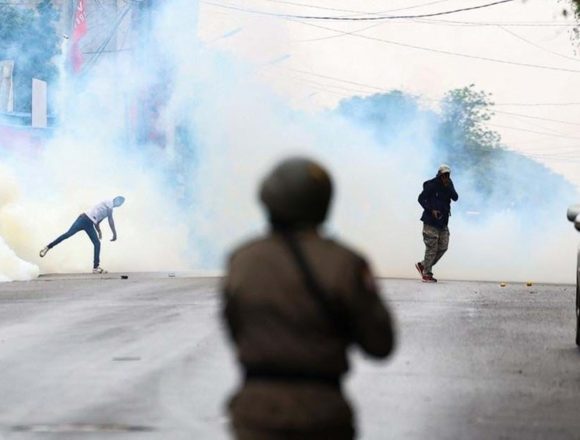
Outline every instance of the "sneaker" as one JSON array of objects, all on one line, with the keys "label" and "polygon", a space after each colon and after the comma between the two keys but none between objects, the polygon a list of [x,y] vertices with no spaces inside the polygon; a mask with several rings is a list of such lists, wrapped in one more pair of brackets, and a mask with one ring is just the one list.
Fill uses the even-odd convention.
[{"label": "sneaker", "polygon": [[422,281],[426,283],[436,283],[437,281],[438,280],[431,275],[427,274],[426,274],[422,276]]},{"label": "sneaker", "polygon": [[104,274],[108,272],[100,267],[98,267],[93,269],[93,274]]},{"label": "sneaker", "polygon": [[39,255],[41,258],[45,256],[48,252],[49,251],[49,247],[48,246],[44,248],[39,252]]},{"label": "sneaker", "polygon": [[424,267],[421,262],[419,262],[415,264],[415,267],[419,273],[422,278],[423,275]]}]

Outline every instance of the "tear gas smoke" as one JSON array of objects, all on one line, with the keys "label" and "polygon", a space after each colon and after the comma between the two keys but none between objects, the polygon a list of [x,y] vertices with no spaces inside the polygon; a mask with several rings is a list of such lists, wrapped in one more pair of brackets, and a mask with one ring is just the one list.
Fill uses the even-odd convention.
[{"label": "tear gas smoke", "polygon": [[14,211],[18,209],[18,189],[14,178],[11,172],[4,167],[0,167],[0,282],[20,280],[27,280],[38,276],[39,271],[38,267],[25,261],[18,257],[14,251],[8,247],[1,235],[22,236],[22,231],[15,225],[11,225],[5,220],[13,215]]},{"label": "tear gas smoke", "polygon": [[[97,65],[81,85],[67,81],[61,97],[67,105],[61,116],[61,127],[38,155],[7,154],[4,161],[14,172],[21,195],[2,216],[0,234],[19,256],[40,265],[42,272],[88,271],[92,256],[92,244],[82,233],[57,246],[41,261],[37,251],[66,230],[79,214],[101,200],[124,194],[128,201],[114,212],[120,241],[108,244],[108,226],[103,226],[102,266],[110,270],[137,271],[222,269],[227,252],[235,244],[267,227],[256,198],[258,183],[274,162],[288,155],[307,154],[327,165],[334,177],[337,191],[327,230],[368,254],[378,274],[385,276],[416,276],[413,265],[423,254],[418,196],[423,181],[433,177],[440,161],[434,141],[434,120],[418,116],[402,122],[388,139],[388,148],[378,142],[367,126],[333,113],[307,114],[291,109],[287,102],[261,83],[255,67],[198,43],[195,8],[190,0],[170,0],[155,16],[156,55],[148,57],[145,47],[139,63],[106,60]],[[486,280],[572,281],[577,236],[564,220],[565,206],[575,200],[557,200],[561,208],[543,219],[540,227],[529,220],[525,210],[497,212],[475,222],[467,213],[452,216],[450,252],[436,269],[440,277]],[[131,122],[131,101],[161,81],[166,98],[157,122],[160,129],[169,134],[167,148],[150,145],[135,145]],[[455,180],[461,203],[477,189],[477,182]]]}]

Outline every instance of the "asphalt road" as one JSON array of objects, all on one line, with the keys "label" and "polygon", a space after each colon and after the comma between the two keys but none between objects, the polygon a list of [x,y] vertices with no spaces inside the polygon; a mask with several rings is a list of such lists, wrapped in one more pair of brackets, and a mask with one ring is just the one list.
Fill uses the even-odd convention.
[{"label": "asphalt road", "polygon": [[[228,438],[224,402],[239,380],[233,358],[218,318],[217,278],[170,277],[166,274],[130,274],[125,281],[118,275],[96,276],[52,276],[25,283],[0,284],[0,439],[123,439],[188,440]],[[353,371],[345,385],[358,412],[361,439],[580,439],[580,353],[574,345],[574,286],[508,284],[505,288],[496,283],[444,282],[430,286],[414,280],[382,280],[383,291],[397,318],[400,339],[395,355],[387,363],[374,363],[353,352]]]}]

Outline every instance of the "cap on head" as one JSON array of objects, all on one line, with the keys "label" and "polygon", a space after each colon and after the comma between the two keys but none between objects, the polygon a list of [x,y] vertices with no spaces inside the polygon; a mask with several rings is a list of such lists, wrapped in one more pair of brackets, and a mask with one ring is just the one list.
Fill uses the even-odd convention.
[{"label": "cap on head", "polygon": [[451,169],[448,165],[444,164],[443,164],[439,167],[437,175],[439,175],[437,176],[444,174],[449,174],[451,173]]},{"label": "cap on head", "polygon": [[325,221],[332,196],[332,183],[329,173],[319,164],[307,158],[289,158],[281,162],[269,173],[261,184],[260,193],[260,200],[265,206],[269,214],[271,222],[275,225],[286,226],[317,225]]},{"label": "cap on head", "polygon": [[113,199],[113,203],[114,207],[118,207],[122,205],[125,201],[125,198],[122,196],[118,196]]}]

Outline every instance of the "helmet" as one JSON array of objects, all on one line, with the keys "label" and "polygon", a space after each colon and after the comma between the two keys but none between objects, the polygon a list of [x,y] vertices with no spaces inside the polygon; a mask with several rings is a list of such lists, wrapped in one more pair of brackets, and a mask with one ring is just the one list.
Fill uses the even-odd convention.
[{"label": "helmet", "polygon": [[325,220],[332,196],[332,182],[329,174],[321,165],[307,158],[289,158],[278,164],[262,183],[260,191],[260,199],[268,211],[272,222],[288,226],[300,224],[320,224]]},{"label": "helmet", "polygon": [[451,172],[451,168],[448,166],[450,165],[443,164],[439,167],[437,175],[446,174],[450,174]]}]

